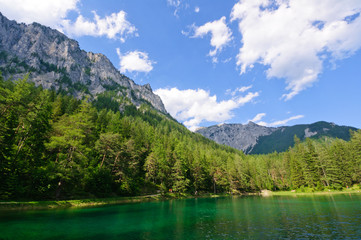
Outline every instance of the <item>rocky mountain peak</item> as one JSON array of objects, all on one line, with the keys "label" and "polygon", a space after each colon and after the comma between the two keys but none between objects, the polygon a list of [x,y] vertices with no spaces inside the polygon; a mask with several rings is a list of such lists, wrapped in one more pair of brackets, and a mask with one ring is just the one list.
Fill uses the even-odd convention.
[{"label": "rocky mountain peak", "polygon": [[88,52],[80,49],[78,42],[69,38],[61,32],[42,25],[37,23],[33,23],[28,25],[9,20],[0,13],[0,68],[5,78],[21,78],[30,72],[29,76],[29,80],[35,82],[36,85],[41,85],[45,88],[52,88],[58,91],[64,91],[80,98],[87,94],[96,99],[98,95],[109,89],[116,91],[118,96],[127,97],[134,105],[139,106],[143,103],[148,102],[156,109],[166,114],[165,108],[159,96],[154,94],[149,84],[142,86],[138,85],[117,70],[104,54]]},{"label": "rocky mountain peak", "polygon": [[208,127],[204,127],[196,130],[196,132],[220,144],[224,144],[243,151],[246,153],[270,153],[276,151],[286,151],[291,146],[293,146],[295,135],[302,140],[309,137],[318,138],[325,136],[336,138],[340,138],[348,141],[350,137],[350,130],[356,130],[355,128],[344,126],[339,126],[335,124],[322,121],[311,124],[306,124],[291,126],[286,126],[275,128],[262,126],[250,121],[246,124],[228,124],[216,125]]},{"label": "rocky mountain peak", "polygon": [[151,91],[152,91],[152,89],[149,83],[144,85],[143,86],[143,87]]},{"label": "rocky mountain peak", "polygon": [[216,125],[205,128],[198,129],[196,132],[218,143],[230,146],[248,153],[256,144],[259,137],[262,136],[267,135],[271,133],[277,129],[273,128],[268,128],[257,124],[250,122],[246,124],[228,124]]},{"label": "rocky mountain peak", "polygon": [[252,126],[259,126],[259,125],[251,121],[250,120],[247,124],[247,125]]}]

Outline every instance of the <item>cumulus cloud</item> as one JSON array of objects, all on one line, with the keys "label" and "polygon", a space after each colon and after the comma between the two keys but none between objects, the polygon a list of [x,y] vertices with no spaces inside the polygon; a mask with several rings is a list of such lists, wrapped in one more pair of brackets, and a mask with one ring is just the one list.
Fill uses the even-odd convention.
[{"label": "cumulus cloud", "polygon": [[66,18],[68,12],[73,11],[77,11],[77,4],[81,1],[79,0],[39,0],[0,0],[1,12],[6,16],[19,22],[30,23],[36,22],[52,27],[58,27],[59,22]]},{"label": "cumulus cloud", "polygon": [[290,121],[299,119],[304,117],[304,115],[295,115],[297,116],[293,116],[289,118],[282,120],[280,120],[269,123],[262,121],[256,123],[263,126],[272,127],[281,126],[285,125]]},{"label": "cumulus cloud", "polygon": [[193,131],[197,129],[202,121],[217,122],[223,122],[232,118],[233,117],[232,110],[236,109],[252,101],[255,97],[259,96],[259,92],[250,92],[243,96],[239,96],[228,100],[218,101],[216,95],[211,96],[209,92],[202,89],[192,90],[194,89],[180,90],[176,88],[166,88],[162,89],[158,89],[154,92],[160,96],[168,112],[179,121],[183,122],[186,127]]},{"label": "cumulus cloud", "polygon": [[153,64],[155,64],[155,62],[149,59],[148,53],[139,51],[131,51],[124,54],[121,53],[119,48],[116,49],[120,62],[120,72],[124,73],[128,71],[129,72],[143,72],[147,73],[151,71],[153,68]]},{"label": "cumulus cloud", "polygon": [[[81,36],[85,35],[94,36],[105,36],[111,39],[118,39],[124,42],[125,38],[130,35],[136,35],[136,29],[130,22],[126,20],[126,14],[123,10],[102,18],[93,10],[94,20],[86,20],[79,12],[77,5],[82,0],[53,0],[49,1],[45,0],[0,0],[1,10],[4,15],[19,22],[30,23],[36,22],[55,28],[72,36]],[[68,13],[72,11],[79,14],[74,23],[67,17]]]},{"label": "cumulus cloud", "polygon": [[110,15],[102,18],[93,10],[94,19],[91,21],[86,19],[81,15],[79,15],[75,22],[72,23],[70,20],[62,20],[62,26],[66,33],[75,36],[89,35],[90,36],[105,36],[110,39],[118,39],[124,42],[126,37],[131,35],[136,34],[137,29],[130,22],[126,20],[126,14],[124,11],[120,11],[117,13],[113,13]]},{"label": "cumulus cloud", "polygon": [[215,48],[209,52],[209,56],[211,56],[212,57],[214,62],[217,62],[217,58],[215,57],[219,51],[220,52],[232,39],[232,31],[228,27],[226,23],[226,17],[224,16],[217,20],[216,20],[212,22],[207,22],[207,23],[203,25],[198,27],[194,26],[194,33],[192,37],[196,38],[201,37],[203,37],[209,33],[211,34],[211,38],[210,45]]},{"label": "cumulus cloud", "polygon": [[307,0],[241,0],[233,6],[231,14],[231,21],[238,21],[239,30],[242,35],[242,44],[237,57],[237,63],[242,74],[253,67],[256,62],[268,66],[267,75],[268,79],[273,77],[285,79],[287,93],[283,95],[284,100],[289,100],[300,92],[313,85],[322,71],[324,62],[342,59],[350,56],[361,47],[361,1],[357,0],[340,1],[336,0],[321,1]]}]

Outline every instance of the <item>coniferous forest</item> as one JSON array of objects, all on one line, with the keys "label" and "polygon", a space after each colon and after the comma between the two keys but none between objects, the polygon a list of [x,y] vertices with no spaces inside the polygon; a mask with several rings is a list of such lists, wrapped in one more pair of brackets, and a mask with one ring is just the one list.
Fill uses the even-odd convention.
[{"label": "coniferous forest", "polygon": [[246,155],[239,151],[228,147],[219,145],[197,134],[191,132],[170,117],[155,110],[147,103],[138,108],[129,104],[122,107],[122,113],[118,110],[121,103],[105,96],[93,101],[87,99],[80,101],[73,97],[50,90],[45,90],[22,78],[16,81],[4,80],[1,76],[0,81],[0,199],[65,199],[140,195],[172,191],[177,193],[228,192],[254,192],[263,189],[276,190],[307,189],[322,190],[326,188],[339,189],[361,182],[361,131],[353,132],[349,142],[337,139],[307,140],[303,142],[296,138],[294,147],[283,153],[274,153],[266,155]]}]

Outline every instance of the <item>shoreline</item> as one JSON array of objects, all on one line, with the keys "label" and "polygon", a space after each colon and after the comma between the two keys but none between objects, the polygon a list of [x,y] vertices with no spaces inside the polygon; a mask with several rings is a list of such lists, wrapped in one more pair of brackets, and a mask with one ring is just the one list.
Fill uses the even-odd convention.
[{"label": "shoreline", "polygon": [[241,193],[233,194],[225,193],[215,194],[209,193],[201,194],[196,196],[188,194],[168,194],[164,195],[158,194],[141,196],[127,197],[99,198],[89,199],[50,201],[0,201],[0,211],[16,211],[39,210],[54,209],[85,208],[106,206],[122,204],[156,201],[162,201],[180,199],[205,198],[230,197],[255,196],[267,197],[280,196],[300,196],[323,195],[346,194],[361,194],[361,190],[347,189],[342,191],[325,191],[305,192],[283,191],[276,191],[262,190],[261,192],[249,193]]},{"label": "shoreline", "polygon": [[301,192],[283,191],[268,191],[271,193],[263,195],[261,191],[261,194],[259,195],[265,196],[263,197],[272,196],[295,196],[322,195],[328,195],[347,194],[361,194],[361,190],[358,190],[351,189],[347,190],[335,190],[323,191],[305,192]]},{"label": "shoreline", "polygon": [[196,195],[184,194],[168,193],[164,195],[158,194],[140,196],[122,197],[98,198],[81,199],[73,200],[58,200],[30,201],[0,201],[0,211],[12,211],[17,210],[21,211],[32,210],[60,209],[75,208],[82,208],[97,207],[133,203],[174,200],[181,199],[204,198],[231,197],[229,196],[250,196],[259,195],[259,193],[245,193],[241,194],[233,195],[226,193],[212,194],[214,193],[206,193],[195,196]]},{"label": "shoreline", "polygon": [[144,202],[151,201],[157,201],[162,200],[162,196],[158,195],[147,195],[145,196],[123,197],[102,198],[82,199],[72,200],[68,200],[32,201],[0,201],[0,211],[25,210],[34,210],[57,209],[78,208],[97,207],[104,206],[121,204],[130,203]]}]

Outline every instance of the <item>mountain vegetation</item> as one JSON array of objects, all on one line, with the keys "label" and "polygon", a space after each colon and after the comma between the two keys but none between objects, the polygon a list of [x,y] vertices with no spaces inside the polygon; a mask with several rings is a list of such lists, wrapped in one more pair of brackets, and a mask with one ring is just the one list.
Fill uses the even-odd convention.
[{"label": "mountain vegetation", "polygon": [[342,139],[347,141],[351,138],[350,131],[356,131],[357,129],[352,127],[346,126],[339,126],[333,123],[322,121],[311,124],[303,124],[291,126],[276,128],[278,129],[270,134],[271,135],[260,136],[256,144],[251,151],[252,154],[261,154],[270,153],[274,151],[281,152],[285,151],[294,144],[294,136],[296,135],[302,141],[306,140],[306,138],[318,139],[331,138],[337,138]]},{"label": "mountain vegetation", "polygon": [[28,25],[10,21],[0,13],[0,70],[5,76],[0,75],[0,200],[68,199],[98,197],[127,196],[173,192],[177,194],[211,192],[252,192],[264,189],[274,190],[340,188],[361,182],[361,131],[353,131],[349,142],[331,137],[312,140],[303,137],[313,137],[318,130],[333,132],[322,124],[316,130],[310,127],[300,130],[302,136],[286,129],[282,130],[286,135],[278,136],[277,129],[271,129],[252,124],[238,128],[244,131],[251,131],[250,138],[246,137],[238,140],[247,142],[253,148],[258,140],[278,145],[278,137],[282,137],[295,146],[281,145],[283,153],[274,152],[266,155],[245,155],[242,151],[216,143],[196,133],[192,133],[168,114],[159,96],[154,94],[149,84],[140,86],[119,72],[105,56],[81,50],[77,42],[57,31],[36,23]]},{"label": "mountain vegetation", "polygon": [[214,192],[251,192],[263,189],[275,190],[340,188],[361,182],[361,131],[351,132],[351,141],[325,139],[321,141],[315,141],[308,138],[303,143],[295,136],[295,146],[283,153],[273,153],[265,155],[245,155],[241,151],[225,146],[219,145],[198,134],[189,131],[166,114],[154,109],[149,103],[145,102],[138,107],[131,104],[125,105],[120,101],[113,101],[106,93],[96,101],[82,100],[37,86],[25,78],[14,81],[1,78],[0,86],[0,199],[71,199],[78,198],[138,195],[172,191],[177,193]]},{"label": "mountain vegetation", "polygon": [[18,79],[28,75],[28,80],[47,89],[53,89],[64,94],[70,94],[80,99],[86,96],[91,100],[100,99],[104,100],[109,99],[109,93],[114,98],[122,98],[128,100],[123,102],[126,106],[129,102],[138,107],[145,102],[149,102],[154,108],[162,112],[166,113],[166,111],[160,97],[153,93],[149,84],[139,85],[121,73],[116,69],[108,58],[102,54],[89,52],[80,49],[78,42],[66,36],[58,31],[37,23],[29,24],[18,23],[8,19],[0,13],[0,69],[5,79],[11,78]]},{"label": "mountain vegetation", "polygon": [[265,154],[275,152],[273,151],[282,152],[287,151],[289,147],[293,147],[295,135],[303,141],[307,138],[317,139],[321,139],[325,137],[342,139],[347,141],[351,139],[350,131],[355,131],[358,129],[347,126],[339,126],[333,123],[322,121],[311,124],[303,124],[291,126],[273,127],[266,127],[250,122],[247,124],[225,124],[212,126],[198,129],[197,132],[208,138],[217,142],[217,143],[227,145],[240,150],[247,154]]}]

